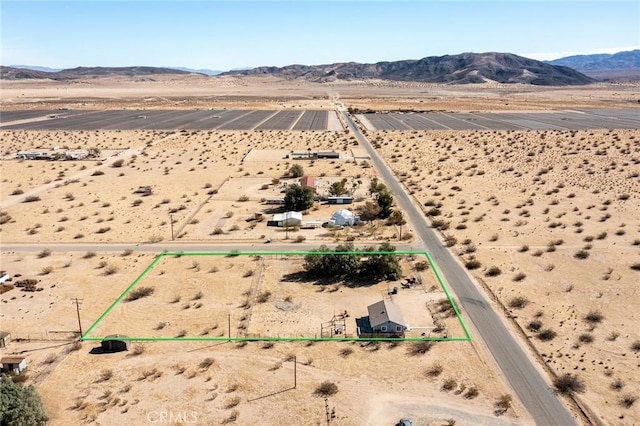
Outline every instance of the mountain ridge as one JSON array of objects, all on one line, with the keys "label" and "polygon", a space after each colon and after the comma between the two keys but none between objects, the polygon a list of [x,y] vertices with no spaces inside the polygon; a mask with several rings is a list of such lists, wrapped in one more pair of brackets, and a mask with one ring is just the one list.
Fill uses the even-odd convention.
[{"label": "mountain ridge", "polygon": [[352,62],[308,66],[296,64],[283,67],[259,67],[247,70],[225,72],[220,75],[272,75],[289,79],[302,79],[321,83],[340,80],[372,79],[377,78],[387,80],[458,84],[479,83],[490,81],[502,83],[520,83],[538,85],[580,85],[592,83],[594,80],[568,67],[551,65],[535,60],[508,53],[489,52],[485,53],[466,53],[436,57],[428,57],[416,60],[384,61],[371,64]]}]

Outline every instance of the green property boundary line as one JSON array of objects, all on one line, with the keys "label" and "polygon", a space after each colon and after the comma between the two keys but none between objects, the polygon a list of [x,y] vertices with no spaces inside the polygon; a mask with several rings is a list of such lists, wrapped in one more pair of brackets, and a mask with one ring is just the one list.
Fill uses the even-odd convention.
[{"label": "green property boundary line", "polygon": [[[472,341],[471,336],[464,322],[458,309],[444,283],[440,273],[430,254],[425,251],[396,251],[392,252],[370,251],[324,252],[315,251],[283,252],[254,251],[250,252],[229,251],[231,252],[164,252],[158,255],[154,259],[146,268],[87,330],[80,338],[81,341],[96,341],[111,340],[134,341],[344,341],[454,341]],[[229,336],[211,337],[131,337],[127,336],[109,337],[89,337],[89,335],[122,300],[158,262],[166,256],[223,256],[227,257],[246,256],[272,256],[276,255],[289,256],[320,255],[377,255],[381,254],[404,255],[424,255],[427,260],[448,300],[464,332],[465,337],[432,337],[410,338],[384,338],[334,337],[330,338],[316,337],[233,337]]]}]

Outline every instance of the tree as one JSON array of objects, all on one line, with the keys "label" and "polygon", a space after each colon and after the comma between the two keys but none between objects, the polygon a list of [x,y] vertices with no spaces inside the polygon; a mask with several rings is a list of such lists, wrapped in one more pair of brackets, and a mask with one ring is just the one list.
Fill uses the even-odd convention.
[{"label": "tree", "polygon": [[294,178],[298,178],[303,176],[304,175],[304,171],[302,166],[298,164],[293,164],[289,170],[289,175]]},{"label": "tree", "polygon": [[326,245],[322,245],[317,252],[324,252],[324,254],[310,254],[305,256],[304,268],[309,274],[320,277],[334,277],[339,278],[354,275],[358,273],[361,263],[359,256],[352,253],[355,249],[352,243],[348,243],[344,245],[338,245],[333,252],[338,253],[347,253],[345,254],[332,254]]},{"label": "tree", "polygon": [[18,383],[14,383],[10,377],[4,374],[0,378],[0,387],[3,391],[0,395],[0,425],[33,426],[45,425],[48,420],[48,416],[43,407],[40,399],[33,386],[24,387]]},{"label": "tree", "polygon": [[377,218],[381,210],[377,203],[371,201],[367,201],[363,206],[359,207],[358,211],[360,216],[361,220],[368,221],[372,221]]},{"label": "tree", "polygon": [[[392,254],[374,254],[369,256],[362,264],[360,273],[368,278],[376,280],[399,280],[402,276],[402,272],[396,255]],[[395,251],[395,247],[388,242],[384,242],[379,247],[377,251],[390,253]],[[364,251],[374,251],[373,246]]]},{"label": "tree", "polygon": [[309,209],[313,206],[315,193],[313,189],[309,187],[303,187],[299,185],[293,184],[287,188],[284,199],[284,205],[287,210],[301,211]]},{"label": "tree", "polygon": [[341,196],[345,194],[346,192],[346,187],[347,179],[345,178],[340,181],[332,183],[330,186],[329,190],[329,194],[333,196]]},{"label": "tree", "polygon": [[383,191],[379,192],[376,198],[377,203],[381,210],[380,209],[379,217],[384,218],[388,218],[391,214],[393,212],[392,208],[393,202],[393,197],[389,191],[385,188]]}]

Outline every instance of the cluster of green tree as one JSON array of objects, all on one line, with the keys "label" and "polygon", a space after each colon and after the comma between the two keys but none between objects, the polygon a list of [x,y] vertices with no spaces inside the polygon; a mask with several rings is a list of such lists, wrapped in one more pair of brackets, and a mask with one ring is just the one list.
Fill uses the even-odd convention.
[{"label": "cluster of green tree", "polygon": [[24,387],[20,384],[13,381],[10,376],[2,375],[0,378],[0,387],[2,391],[0,394],[0,425],[40,426],[45,425],[48,420],[48,416],[43,407],[40,398],[37,394],[33,386]]},{"label": "cluster of green tree", "polygon": [[360,208],[359,213],[362,220],[373,220],[379,218],[385,219],[390,217],[393,212],[392,206],[394,201],[393,196],[387,187],[381,182],[379,182],[377,178],[373,178],[369,187],[369,193],[375,198],[375,202],[368,201]]},{"label": "cluster of green tree", "polygon": [[303,211],[313,207],[315,192],[312,188],[295,184],[290,184],[286,190],[284,200],[285,209],[289,211]]},{"label": "cluster of green tree", "polygon": [[333,251],[324,244],[315,252],[323,252],[323,254],[309,254],[305,256],[304,268],[307,273],[316,277],[323,278],[348,279],[364,278],[375,280],[399,280],[402,275],[397,255],[392,254],[396,247],[386,242],[381,244],[377,250],[373,247],[366,247],[363,252],[383,252],[383,254],[355,254],[353,244],[338,245]]},{"label": "cluster of green tree", "polygon": [[348,112],[351,114],[360,114],[369,113],[369,114],[377,112],[374,110],[369,108],[364,110],[362,110],[356,107],[348,107]]},{"label": "cluster of green tree", "polygon": [[293,178],[298,178],[303,176],[304,174],[304,170],[302,166],[298,164],[293,164],[295,165],[292,165],[288,172],[288,175]]}]

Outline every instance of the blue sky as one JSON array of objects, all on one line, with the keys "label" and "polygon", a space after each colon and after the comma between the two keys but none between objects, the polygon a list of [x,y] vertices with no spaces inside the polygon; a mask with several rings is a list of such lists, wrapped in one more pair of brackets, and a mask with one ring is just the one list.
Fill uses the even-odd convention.
[{"label": "blue sky", "polygon": [[266,65],[315,64],[350,61],[363,62],[389,61],[468,52],[509,52],[539,59],[552,59],[573,54],[611,52],[640,48],[640,1],[556,1],[403,1],[203,1],[40,1],[0,0],[1,54],[0,63],[68,68],[78,66],[178,66],[219,70]]}]

